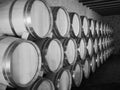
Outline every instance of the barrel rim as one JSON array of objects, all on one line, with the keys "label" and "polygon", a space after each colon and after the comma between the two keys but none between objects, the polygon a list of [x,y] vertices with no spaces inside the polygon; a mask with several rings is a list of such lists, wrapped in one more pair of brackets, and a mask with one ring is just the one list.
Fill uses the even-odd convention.
[{"label": "barrel rim", "polygon": [[100,22],[100,30],[102,36],[103,34],[103,24],[104,23]]}]

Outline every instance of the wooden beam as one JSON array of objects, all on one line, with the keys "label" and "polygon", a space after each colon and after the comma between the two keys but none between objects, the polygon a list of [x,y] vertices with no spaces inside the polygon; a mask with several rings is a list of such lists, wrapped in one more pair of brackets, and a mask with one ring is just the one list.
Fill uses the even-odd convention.
[{"label": "wooden beam", "polygon": [[96,3],[103,1],[105,0],[89,0],[85,1],[83,0],[79,0],[79,2],[81,2],[85,4]]},{"label": "wooden beam", "polygon": [[115,3],[119,3],[120,1],[120,0],[116,0],[112,1],[106,1],[95,3],[91,3],[87,4],[83,3],[84,5],[91,6],[96,6],[109,4]]},{"label": "wooden beam", "polygon": [[94,9],[98,9],[111,8],[116,7],[120,7],[120,1],[119,3],[113,4],[109,4],[96,6],[91,6],[90,8]]}]

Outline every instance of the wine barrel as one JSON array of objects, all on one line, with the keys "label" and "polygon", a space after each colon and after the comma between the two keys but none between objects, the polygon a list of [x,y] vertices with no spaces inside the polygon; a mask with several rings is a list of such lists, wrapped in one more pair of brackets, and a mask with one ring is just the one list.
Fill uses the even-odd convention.
[{"label": "wine barrel", "polygon": [[60,82],[57,83],[56,81],[58,90],[71,90],[72,80],[71,74],[69,70],[65,70],[63,71],[59,74],[58,73],[58,77],[55,79]]},{"label": "wine barrel", "polygon": [[83,73],[82,64],[81,66],[80,62],[76,62],[76,63],[72,68],[72,77],[74,86],[79,87],[82,81],[83,77]]},{"label": "wine barrel", "polygon": [[102,46],[102,50],[104,50],[104,38],[103,36],[101,42]]},{"label": "wine barrel", "polygon": [[77,57],[77,45],[75,40],[71,38],[67,39],[68,38],[61,40],[61,41],[63,45],[64,51],[64,56],[65,54],[64,61],[66,62],[64,62],[66,67],[66,65],[74,65],[76,63]]},{"label": "wine barrel", "polygon": [[100,22],[100,35],[103,36],[103,24],[104,23]]},{"label": "wine barrel", "polygon": [[70,27],[70,20],[68,12],[66,8],[61,6],[62,7],[51,7],[53,16],[54,23],[53,30],[54,35],[59,38],[64,37],[69,37]]},{"label": "wine barrel", "polygon": [[39,38],[44,38],[49,36],[51,32],[53,24],[53,20],[51,12],[51,10],[46,2],[42,0],[9,0],[8,2],[2,3],[0,5],[0,13],[1,11],[0,18],[0,32],[3,34],[14,35],[22,37],[27,39],[29,35],[31,35],[35,38],[41,37]]},{"label": "wine barrel", "polygon": [[106,50],[106,56],[108,59],[109,55],[109,50],[110,49]]},{"label": "wine barrel", "polygon": [[106,30],[106,34],[109,35],[109,31],[110,27],[109,25]]},{"label": "wine barrel", "polygon": [[105,44],[105,37],[104,37],[102,42],[103,46],[104,51],[106,47]]},{"label": "wine barrel", "polygon": [[107,46],[109,49],[109,37],[107,37]]},{"label": "wine barrel", "polygon": [[69,15],[70,17],[71,29],[70,33],[71,37],[75,38],[76,37],[81,37],[81,30],[82,28],[80,16],[76,13],[74,12],[70,12]]},{"label": "wine barrel", "polygon": [[84,33],[85,37],[89,37],[89,25],[88,18],[85,16],[81,16],[82,29],[83,35]]},{"label": "wine barrel", "polygon": [[17,86],[21,87],[25,87],[29,86],[36,80],[40,73],[41,69],[41,55],[38,47],[33,42],[20,39],[12,37],[1,37],[0,44],[0,65],[1,63],[0,68],[0,83],[5,84],[3,85],[7,85],[11,87],[17,87]]},{"label": "wine barrel", "polygon": [[87,52],[86,43],[86,42],[85,38],[81,38],[79,41],[78,46],[78,51],[80,55],[80,58],[83,60],[85,60]]},{"label": "wine barrel", "polygon": [[90,64],[92,72],[95,72],[96,67],[96,63],[95,56],[93,54],[92,59]]},{"label": "wine barrel", "polygon": [[98,42],[99,50],[102,51],[102,38],[100,37]]},{"label": "wine barrel", "polygon": [[109,48],[111,44],[111,40],[112,41],[110,37],[108,37],[108,46]]},{"label": "wine barrel", "polygon": [[55,88],[53,82],[51,80],[43,78],[39,78],[41,79],[36,80],[34,84],[32,86],[30,90],[55,90]]},{"label": "wine barrel", "polygon": [[106,49],[105,51],[104,49],[103,54],[104,61],[106,61],[106,51],[105,53]]},{"label": "wine barrel", "polygon": [[71,90],[72,82],[72,78],[70,70],[70,68],[62,68],[56,73],[51,73],[47,74],[46,78],[49,78],[53,83],[55,87],[55,90]]},{"label": "wine barrel", "polygon": [[96,21],[96,25],[95,28],[97,36],[98,38],[100,35],[100,31],[99,30],[100,26],[99,28],[99,23],[100,22]]},{"label": "wine barrel", "polygon": [[95,21],[93,19],[89,19],[89,28],[93,38],[94,36],[95,38]]},{"label": "wine barrel", "polygon": [[101,66],[100,65],[100,55],[101,54],[97,53],[96,58],[97,67]]},{"label": "wine barrel", "polygon": [[108,47],[112,46],[111,45],[112,40],[109,36],[108,38]]},{"label": "wine barrel", "polygon": [[100,54],[100,59],[102,65],[103,63],[103,59],[104,61],[103,56],[103,51],[101,51]]},{"label": "wine barrel", "polygon": [[89,77],[90,73],[90,64],[88,60],[86,58],[85,63],[83,67],[84,77],[87,78]]},{"label": "wine barrel", "polygon": [[107,35],[109,35],[110,25],[106,31]]},{"label": "wine barrel", "polygon": [[55,72],[59,71],[59,70],[63,65],[64,56],[64,52],[63,47],[61,42],[57,39],[45,38],[47,39],[40,40],[42,41],[38,40],[37,39],[36,43],[41,51],[42,53],[42,61],[44,65],[43,66],[44,71],[47,72]]},{"label": "wine barrel", "polygon": [[98,39],[96,37],[94,40],[94,51],[96,55],[98,52]]},{"label": "wine barrel", "polygon": [[93,55],[93,42],[92,38],[89,38],[87,44],[87,50],[90,57]]},{"label": "wine barrel", "polygon": [[109,57],[112,53],[114,48],[112,46],[110,49],[109,47],[109,53],[108,51]]},{"label": "wine barrel", "polygon": [[106,29],[107,25],[105,24],[104,23],[103,32],[104,36],[106,36]]},{"label": "wine barrel", "polygon": [[105,37],[105,48],[107,49],[108,48],[107,43],[107,37]]}]

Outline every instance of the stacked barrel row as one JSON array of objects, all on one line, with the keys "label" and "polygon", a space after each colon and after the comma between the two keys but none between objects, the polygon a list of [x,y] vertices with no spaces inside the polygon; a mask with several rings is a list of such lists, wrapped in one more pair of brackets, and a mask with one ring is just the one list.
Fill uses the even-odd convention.
[{"label": "stacked barrel row", "polygon": [[[94,46],[93,44],[94,48],[94,52],[91,61],[92,59],[91,65],[93,73],[95,70],[95,63],[96,61],[96,66],[99,67],[101,63],[102,65],[103,63],[103,62],[107,60],[107,59],[112,53],[113,48],[112,45],[112,40],[113,42],[112,35],[112,29],[109,25],[104,23],[100,21],[96,21],[91,19],[89,20],[90,24],[90,27],[91,33],[93,40]],[[95,25],[95,29],[94,27]],[[91,28],[92,27],[94,28]]]},{"label": "stacked barrel row", "polygon": [[82,81],[83,76],[88,79],[91,69],[94,73],[97,64],[99,67],[100,62],[107,59],[112,52],[111,44],[112,40],[111,36],[112,34],[112,29],[108,25],[98,21],[90,19],[85,16],[81,16],[75,12],[68,12],[66,8],[62,6],[50,7],[45,1],[39,0],[11,0],[1,4],[0,7],[0,35],[1,33],[0,42],[0,72],[0,83],[11,87],[18,88],[20,87],[25,88],[32,90],[70,90],[73,85],[79,87]]}]

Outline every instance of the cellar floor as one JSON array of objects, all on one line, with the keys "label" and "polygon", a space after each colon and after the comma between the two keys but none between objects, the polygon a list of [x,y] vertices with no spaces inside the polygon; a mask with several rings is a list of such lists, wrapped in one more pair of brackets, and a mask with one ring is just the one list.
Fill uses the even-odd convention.
[{"label": "cellar floor", "polygon": [[[112,55],[108,58],[107,62],[103,62],[105,63],[103,64],[98,68],[97,68],[95,73],[91,73],[90,77],[88,78],[90,79],[83,79],[83,81],[80,87],[78,88],[72,88],[72,90],[109,90],[107,89],[111,90],[116,89],[116,90],[120,90],[120,55]],[[7,90],[15,90],[17,89],[13,89],[7,88]]]}]

